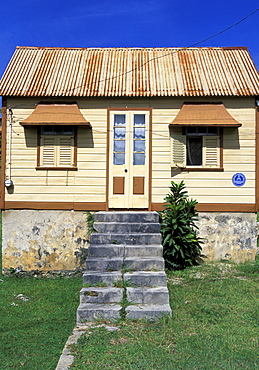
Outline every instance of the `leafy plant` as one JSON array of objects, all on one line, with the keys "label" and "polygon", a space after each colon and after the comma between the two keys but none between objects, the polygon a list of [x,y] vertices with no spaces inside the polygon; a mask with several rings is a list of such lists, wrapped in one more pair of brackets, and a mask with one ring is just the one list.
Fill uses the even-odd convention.
[{"label": "leafy plant", "polygon": [[87,236],[88,240],[90,239],[90,235],[95,231],[94,228],[94,213],[88,211],[86,212],[87,216]]},{"label": "leafy plant", "polygon": [[118,280],[113,282],[113,286],[117,288],[123,288],[132,287],[132,285],[130,281],[131,280],[127,280],[121,279],[122,280]]},{"label": "leafy plant", "polygon": [[185,188],[184,180],[177,184],[172,181],[169,194],[165,198],[164,210],[160,212],[162,240],[163,250],[166,266],[169,270],[176,269],[183,269],[188,266],[197,265],[201,260],[202,255],[201,252],[203,240],[197,236],[197,230],[198,228],[195,222],[198,220],[198,214],[195,208],[197,201],[188,198],[188,194]]}]

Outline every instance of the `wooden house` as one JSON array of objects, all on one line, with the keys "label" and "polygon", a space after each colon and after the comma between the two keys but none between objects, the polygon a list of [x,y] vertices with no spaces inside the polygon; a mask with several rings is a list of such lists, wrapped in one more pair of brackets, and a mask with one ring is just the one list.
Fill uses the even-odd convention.
[{"label": "wooden house", "polygon": [[87,246],[86,211],[113,210],[160,210],[171,181],[184,181],[190,197],[198,201],[200,235],[207,239],[203,251],[210,259],[229,258],[238,261],[255,257],[257,236],[256,215],[259,205],[258,169],[259,163],[258,145],[259,123],[259,75],[247,49],[243,47],[179,48],[73,48],[17,47],[0,83],[0,91],[3,101],[1,204],[3,212],[3,268],[20,268],[25,270],[74,269],[84,261]]}]

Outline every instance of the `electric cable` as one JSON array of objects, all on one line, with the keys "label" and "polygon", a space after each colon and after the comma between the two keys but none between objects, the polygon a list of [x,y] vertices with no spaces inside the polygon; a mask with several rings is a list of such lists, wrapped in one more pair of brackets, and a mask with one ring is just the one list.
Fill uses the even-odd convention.
[{"label": "electric cable", "polygon": [[71,89],[72,90],[66,90],[63,94],[80,88],[83,87],[87,87],[95,84],[100,83],[119,78],[132,72],[141,68],[152,61],[155,60],[171,55],[175,54],[184,49],[188,49],[198,45],[218,36],[218,35],[222,34],[235,27],[249,18],[257,12],[259,11],[259,7],[257,9],[240,20],[224,29],[221,31],[217,32],[217,33],[202,40],[192,44],[186,47],[182,47],[175,51],[174,52],[165,54],[160,56],[154,57],[145,62],[138,66],[132,69],[120,74],[119,75],[108,78],[90,83],[91,84],[83,85],[83,84]]},{"label": "electric cable", "polygon": [[[189,49],[191,48],[199,45],[226,32],[242,23],[259,11],[259,7],[257,9],[250,13],[249,14],[233,24],[222,30],[206,38],[192,44],[186,47],[183,47],[176,48],[174,49],[178,49],[173,52],[168,53],[155,57],[152,58],[138,66],[127,71],[112,77],[106,78],[102,80],[94,81],[90,83],[86,84],[82,84],[77,86],[73,88],[68,89],[62,92],[63,95],[59,97],[64,97],[64,94],[71,92],[83,87],[87,87],[96,84],[100,84],[100,83],[112,80],[117,79],[130,73],[141,68],[151,62],[151,61],[163,58],[169,55],[173,55],[184,49]],[[14,109],[21,106],[31,106],[28,104],[21,104],[13,107],[13,110]],[[45,99],[45,101],[47,101],[53,99],[53,95],[50,97]],[[34,104],[37,105],[37,103]]]}]

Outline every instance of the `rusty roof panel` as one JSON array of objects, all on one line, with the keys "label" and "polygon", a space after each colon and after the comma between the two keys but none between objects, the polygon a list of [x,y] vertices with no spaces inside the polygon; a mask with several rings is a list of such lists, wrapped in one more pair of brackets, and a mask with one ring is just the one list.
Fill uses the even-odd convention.
[{"label": "rusty roof panel", "polygon": [[53,97],[84,96],[251,96],[259,94],[259,75],[247,49],[242,47],[224,48],[217,47],[207,48],[87,48],[67,48],[17,47],[15,52],[0,82],[0,94],[8,96],[49,96]]}]

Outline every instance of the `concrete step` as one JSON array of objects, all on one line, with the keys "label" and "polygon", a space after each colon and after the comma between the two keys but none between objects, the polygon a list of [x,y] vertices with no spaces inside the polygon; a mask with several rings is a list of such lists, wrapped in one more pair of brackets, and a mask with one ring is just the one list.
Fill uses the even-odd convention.
[{"label": "concrete step", "polygon": [[86,260],[86,271],[113,271],[119,271],[122,269],[123,265],[123,258],[105,258],[107,257],[102,258],[98,258],[88,257]]},{"label": "concrete step", "polygon": [[108,318],[110,320],[115,319],[113,320],[118,319],[120,318],[120,314],[121,306],[116,304],[99,304],[87,303],[84,303],[80,304],[77,310],[77,322],[80,323],[87,321],[93,321],[97,319],[106,319]]},{"label": "concrete step", "polygon": [[102,211],[95,213],[95,221],[98,222],[125,222],[142,223],[146,222],[147,223],[159,222],[159,216],[157,212],[144,212],[146,211],[140,212],[129,211],[113,212],[109,211],[109,212]]},{"label": "concrete step", "polygon": [[169,304],[161,305],[151,305],[147,304],[149,305],[131,305],[126,308],[126,318],[129,319],[143,319],[158,320],[161,316],[166,315],[171,315],[172,312],[170,307]]},{"label": "concrete step", "polygon": [[95,245],[90,243],[88,250],[88,257],[102,258],[105,257],[113,258],[122,257],[163,257],[163,249],[162,245],[124,245],[122,244],[118,245],[110,244],[104,245],[106,244],[99,244]]},{"label": "concrete step", "polygon": [[128,281],[131,286],[136,287],[167,287],[167,280],[166,275],[164,271],[135,271],[133,272],[128,272],[124,274],[124,280]]},{"label": "concrete step", "polygon": [[160,231],[160,224],[158,223],[154,223],[148,222],[150,223],[120,222],[95,222],[94,225],[94,230],[99,233],[114,233],[118,234],[133,233],[159,233]]},{"label": "concrete step", "polygon": [[162,257],[163,255],[163,248],[161,244],[156,244],[158,245],[126,245],[125,248],[124,256],[127,257]]},{"label": "concrete step", "polygon": [[155,270],[157,271],[164,270],[164,261],[163,257],[147,257],[143,258],[135,257],[128,257],[124,259],[123,264],[124,268],[127,269],[134,271],[150,271]]},{"label": "concrete step", "polygon": [[88,249],[88,257],[102,258],[105,257],[113,258],[124,257],[125,251],[125,245],[120,244],[122,245],[109,244],[105,245],[106,244],[99,244],[95,245],[91,243]]},{"label": "concrete step", "polygon": [[[122,308],[121,304],[125,293],[130,304],[126,309],[126,315],[128,319],[157,319],[165,314],[171,314],[169,303],[169,295],[167,287],[167,279],[164,270],[164,263],[159,221],[159,215],[155,212],[124,212],[96,212],[94,227],[97,232],[91,235],[85,272],[83,276],[83,282],[85,286],[80,293],[80,305],[77,312],[77,322],[92,321],[98,318],[119,319]],[[126,288],[121,288],[123,283]]]},{"label": "concrete step", "polygon": [[148,245],[161,244],[161,234],[159,233],[147,234],[143,233],[133,234],[117,234],[113,233],[109,234],[101,233],[92,233],[90,239],[90,243],[93,244],[113,244],[118,245],[122,244],[131,245]]},{"label": "concrete step", "polygon": [[127,300],[134,304],[143,304],[164,305],[169,304],[169,293],[167,287],[145,288],[146,287],[136,288],[129,287],[126,289],[127,293]]},{"label": "concrete step", "polygon": [[92,287],[97,286],[103,284],[109,287],[113,287],[115,283],[122,280],[122,275],[121,271],[114,271],[110,272],[106,271],[105,272],[95,271],[88,271],[83,274],[83,283],[84,285],[88,285]]},{"label": "concrete step", "polygon": [[119,304],[121,301],[123,297],[123,289],[119,288],[111,287],[90,287],[88,288],[82,288],[80,292],[80,302],[81,304],[85,303],[89,303],[102,304],[109,303],[107,304],[115,303]]},{"label": "concrete step", "polygon": [[163,257],[146,257],[142,258],[136,257],[128,257],[124,259],[119,257],[120,258],[111,258],[101,257],[103,258],[88,257],[86,261],[86,271],[118,271],[124,269],[135,271],[150,271],[154,270],[159,271],[164,269],[164,261]]}]

